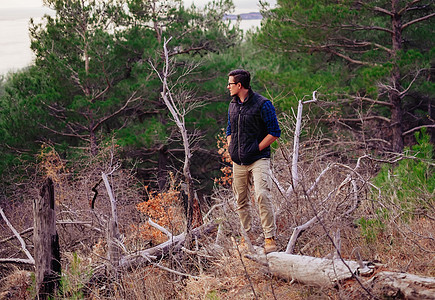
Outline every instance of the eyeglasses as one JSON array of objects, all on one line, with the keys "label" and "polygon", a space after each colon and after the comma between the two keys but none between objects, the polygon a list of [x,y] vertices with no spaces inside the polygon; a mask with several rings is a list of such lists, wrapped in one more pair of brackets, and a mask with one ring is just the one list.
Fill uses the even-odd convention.
[{"label": "eyeglasses", "polygon": [[227,87],[233,84],[238,84],[238,82],[231,82],[227,84]]}]

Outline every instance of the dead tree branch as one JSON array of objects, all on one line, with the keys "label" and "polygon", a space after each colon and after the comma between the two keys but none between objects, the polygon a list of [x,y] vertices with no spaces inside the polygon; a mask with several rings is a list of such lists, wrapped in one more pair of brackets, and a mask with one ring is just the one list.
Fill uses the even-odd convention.
[{"label": "dead tree branch", "polygon": [[[13,226],[7,218],[2,208],[0,206],[0,214],[7,225],[11,230],[19,241],[20,242],[22,251],[25,253],[28,258],[27,260],[22,260],[18,259],[18,260],[22,261],[19,263],[35,264],[35,261],[33,257],[28,250],[24,241],[18,232]],[[13,260],[17,261],[17,259],[16,259]]]},{"label": "dead tree branch", "polygon": [[[91,226],[94,223],[91,221],[83,221],[63,220],[59,220],[61,221],[56,221],[56,225],[81,225],[85,227],[87,227],[93,230],[101,233],[103,231],[97,227]],[[34,227],[30,227],[20,232],[19,235],[21,235],[29,233],[33,233]],[[4,238],[3,240],[0,240],[0,244],[7,242],[15,238],[15,235]]]},{"label": "dead tree branch", "polygon": [[[329,259],[300,255],[295,255],[278,252],[274,252],[267,255],[268,262],[272,273],[282,278],[293,280],[310,285],[328,287],[333,287],[339,282],[343,280],[352,278],[352,273],[359,274],[369,274],[373,272],[373,269],[367,267],[361,270],[359,263],[355,261],[347,261],[343,262],[338,259]],[[348,265],[352,272],[349,272]]]},{"label": "dead tree branch", "polygon": [[[269,264],[269,269],[274,275],[292,282],[296,281],[310,286],[331,287],[337,286],[341,282],[351,279],[358,276],[370,290],[379,295],[395,298],[396,297],[410,299],[435,299],[435,278],[431,277],[418,276],[413,274],[397,272],[383,271],[378,273],[368,280],[364,280],[363,276],[370,276],[374,270],[374,265],[368,262],[363,262],[363,267],[361,267],[360,262],[347,260],[319,258],[309,256],[288,254],[281,252],[268,253],[267,258],[263,255],[247,255],[247,257],[264,265]],[[373,298],[377,299],[374,295],[369,294]]]},{"label": "dead tree branch", "polygon": [[294,135],[293,153],[292,160],[291,173],[292,171],[291,183],[290,187],[286,190],[286,195],[288,198],[297,186],[299,181],[298,168],[299,148],[300,135],[302,124],[302,116],[303,104],[317,101],[316,100],[316,95],[317,91],[312,92],[312,100],[307,101],[303,103],[303,100],[299,100],[298,105],[298,109],[296,119],[296,123]]},{"label": "dead tree branch", "polygon": [[171,232],[165,228],[151,220],[152,219],[148,219],[148,224],[153,227],[165,234],[170,240],[173,236]]},{"label": "dead tree branch", "polygon": [[[161,96],[172,117],[176,124],[181,135],[185,154],[184,158],[183,173],[186,186],[187,200],[187,214],[186,232],[188,233],[192,230],[194,193],[193,182],[190,169],[192,154],[190,146],[189,136],[185,124],[185,115],[192,109],[189,107],[185,107],[188,98],[185,94],[184,98],[177,102],[169,85],[169,78],[172,74],[170,57],[168,49],[168,44],[171,40],[171,37],[166,41],[166,37],[163,44],[164,56],[163,55],[164,63],[162,72],[158,72],[154,66],[152,66],[162,82],[162,89]],[[177,106],[178,103],[182,105]]]},{"label": "dead tree branch", "polygon": [[[332,195],[336,194],[347,184],[351,183],[353,192],[353,202],[350,208],[343,213],[343,216],[348,215],[356,209],[358,205],[358,190],[357,185],[355,179],[352,179],[352,174],[356,174],[359,179],[366,183],[366,182],[362,177],[357,171],[360,168],[362,159],[369,157],[365,155],[357,159],[357,165],[353,168],[344,165],[338,164],[331,165],[324,169],[316,179],[312,186],[305,192],[307,196],[311,193],[318,184],[322,176],[323,176],[334,166],[341,166],[351,171],[341,183],[338,187],[334,189],[328,194],[326,198],[321,201],[320,205],[324,204],[330,199]],[[309,228],[317,222],[320,218],[326,211],[322,210],[309,220],[303,224],[294,228],[286,249],[285,253],[290,254],[294,251],[295,246],[297,239],[301,233]]]},{"label": "dead tree branch", "polygon": [[35,262],[29,259],[11,258],[0,258],[0,263],[4,263],[19,264],[31,265],[34,266]]},{"label": "dead tree branch", "polygon": [[402,136],[405,136],[419,130],[423,128],[435,128],[435,124],[433,125],[424,125],[416,127],[413,128],[403,133],[402,132]]},{"label": "dead tree branch", "polygon": [[107,237],[108,253],[108,258],[110,262],[112,267],[116,269],[119,263],[121,256],[121,249],[125,249],[120,239],[120,235],[118,227],[118,218],[117,214],[116,201],[114,196],[106,174],[102,171],[102,178],[106,188],[108,194],[110,199],[112,215],[108,223]]},{"label": "dead tree branch", "polygon": [[405,273],[383,271],[378,273],[372,278],[368,282],[373,290],[378,291],[389,298],[393,298],[416,299],[435,299],[435,278],[419,276],[413,274]]},{"label": "dead tree branch", "polygon": [[[128,269],[139,266],[139,265],[148,263],[149,259],[166,256],[168,253],[173,252],[179,251],[183,246],[186,240],[186,233],[185,232],[173,237],[167,241],[156,246],[155,247],[140,251],[136,253],[124,256],[120,262],[120,266]],[[209,234],[216,231],[218,226],[218,222],[213,221],[196,228],[191,231],[191,237],[193,238],[198,237]]]}]

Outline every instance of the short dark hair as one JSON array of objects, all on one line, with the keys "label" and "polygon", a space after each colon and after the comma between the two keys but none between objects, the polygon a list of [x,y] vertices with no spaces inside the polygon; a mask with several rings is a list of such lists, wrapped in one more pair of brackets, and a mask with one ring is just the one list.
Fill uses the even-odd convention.
[{"label": "short dark hair", "polygon": [[251,88],[250,87],[250,83],[251,77],[249,72],[245,70],[241,69],[237,69],[232,71],[227,75],[229,76],[233,76],[235,80],[236,83],[240,82],[243,87],[247,89]]}]

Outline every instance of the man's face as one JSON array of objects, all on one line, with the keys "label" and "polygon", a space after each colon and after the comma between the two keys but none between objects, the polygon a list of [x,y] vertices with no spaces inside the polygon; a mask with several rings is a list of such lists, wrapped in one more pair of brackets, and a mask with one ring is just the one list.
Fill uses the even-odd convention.
[{"label": "man's face", "polygon": [[229,76],[227,87],[232,97],[238,95],[239,92],[241,87],[241,84],[235,81],[234,76]]}]

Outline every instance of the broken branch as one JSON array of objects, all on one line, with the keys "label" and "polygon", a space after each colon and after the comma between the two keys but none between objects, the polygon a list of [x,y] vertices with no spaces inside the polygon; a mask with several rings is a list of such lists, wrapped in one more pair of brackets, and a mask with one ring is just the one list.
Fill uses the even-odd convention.
[{"label": "broken branch", "polygon": [[9,221],[6,216],[2,208],[0,206],[0,214],[6,223],[7,225],[11,230],[19,241],[21,245],[21,248],[28,258],[28,260],[24,260],[22,261],[26,261],[31,264],[35,264],[35,260],[34,259],[28,250],[24,241],[18,232]]}]

